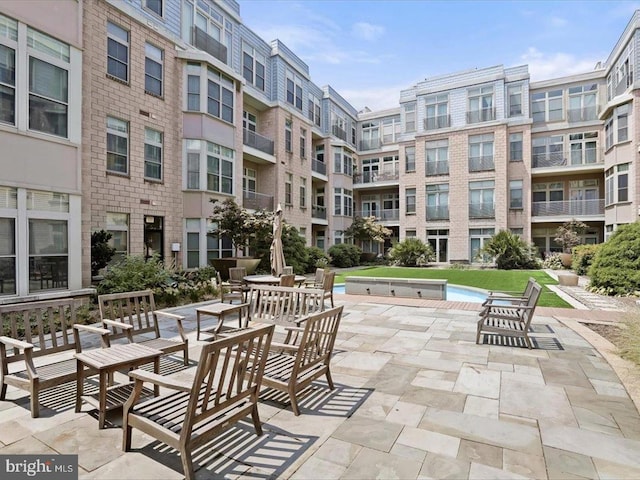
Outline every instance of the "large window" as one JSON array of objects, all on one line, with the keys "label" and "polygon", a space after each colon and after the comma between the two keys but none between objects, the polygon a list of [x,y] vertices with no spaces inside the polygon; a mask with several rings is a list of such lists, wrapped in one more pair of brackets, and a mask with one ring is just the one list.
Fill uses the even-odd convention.
[{"label": "large window", "polygon": [[493,86],[485,86],[468,90],[468,102],[467,123],[475,123],[495,120],[494,95]]},{"label": "large window", "polygon": [[302,79],[297,75],[290,71],[287,71],[286,76],[286,102],[296,107],[297,109],[302,110]]},{"label": "large window", "polygon": [[121,213],[107,212],[106,217],[106,229],[111,234],[111,238],[108,244],[116,250],[113,259],[115,261],[122,259],[128,254],[129,249],[128,245],[129,233],[129,215],[125,213]]},{"label": "large window", "polygon": [[336,147],[334,153],[334,173],[341,173],[349,176],[353,175],[353,157],[340,147]]},{"label": "large window", "polygon": [[16,59],[17,37],[17,22],[4,16],[0,15],[0,122],[15,124],[16,106],[15,102],[16,96]]},{"label": "large window", "polygon": [[393,117],[387,117],[382,120],[382,143],[385,144],[395,143],[397,138],[401,131],[400,116],[395,116]]},{"label": "large window", "polygon": [[571,165],[575,165],[592,164],[598,162],[597,149],[597,144],[598,132],[592,132],[569,134],[570,148],[570,161]]},{"label": "large window", "polygon": [[222,14],[222,10],[212,2],[202,1],[187,0],[177,3],[182,3],[182,37],[184,41],[190,44],[194,44],[196,40],[193,34],[194,26],[211,38],[203,40],[208,51],[218,59],[230,65],[233,54],[233,32],[234,24]]},{"label": "large window", "polygon": [[532,138],[532,168],[538,168],[562,166],[566,164],[566,159],[564,155],[564,140],[562,135],[556,135],[552,136]]},{"label": "large window", "polygon": [[255,86],[258,90],[265,91],[265,68],[266,62],[265,57],[249,45],[243,42],[243,76],[248,83]]},{"label": "large window", "polygon": [[405,127],[404,131],[409,133],[416,131],[416,102],[411,102],[404,105],[404,123]]},{"label": "large window", "polygon": [[597,120],[597,109],[596,105],[597,99],[597,84],[588,84],[574,87],[570,87],[568,91],[569,95],[569,103],[568,118],[569,122],[575,122]]},{"label": "large window", "polygon": [[486,180],[484,181],[477,181],[469,182],[469,218],[494,218],[495,212],[494,192],[495,182],[492,180]]},{"label": "large window", "polygon": [[163,64],[164,54],[163,50],[148,43],[145,43],[145,92],[160,97],[163,95]]},{"label": "large window", "polygon": [[609,168],[605,173],[605,205],[611,205],[617,203],[629,201],[629,164],[625,163]]},{"label": "large window", "polygon": [[448,253],[448,245],[449,229],[427,229],[427,241],[431,246],[435,254],[437,262],[444,263],[449,262]]},{"label": "large window", "polygon": [[507,88],[508,112],[508,116],[511,117],[519,116],[523,115],[523,100],[522,83],[517,85],[509,85]]},{"label": "large window", "polygon": [[361,135],[360,150],[368,150],[380,148],[381,143],[380,138],[380,134],[379,125],[377,121],[375,122],[366,122],[362,123],[361,131]]},{"label": "large window", "polygon": [[124,174],[129,174],[128,163],[129,122],[112,117],[107,117],[107,171]]},{"label": "large window", "polygon": [[416,167],[415,162],[415,147],[413,146],[405,147],[405,172],[415,172]]},{"label": "large window", "polygon": [[532,96],[532,117],[534,123],[560,121],[563,119],[563,90],[553,90],[553,91],[533,93]]},{"label": "large window", "polygon": [[439,95],[433,95],[426,98],[426,108],[425,129],[430,130],[448,127],[450,126],[448,111],[448,94],[443,94]]},{"label": "large window", "polygon": [[229,77],[211,68],[205,68],[197,63],[190,62],[187,66],[187,82],[186,97],[187,110],[192,111],[202,111],[230,123],[234,123],[234,81]]},{"label": "large window", "polygon": [[350,217],[353,216],[353,202],[352,191],[347,189],[341,188],[334,188],[334,214],[340,216],[346,216]]},{"label": "large window", "polygon": [[444,140],[430,141],[426,142],[425,146],[426,150],[426,176],[445,175],[449,173],[449,158],[448,160],[449,146],[448,139],[442,139]]},{"label": "large window", "polygon": [[469,171],[474,172],[492,170],[494,169],[494,134],[485,134],[483,135],[477,135],[469,136]]},{"label": "large window", "polygon": [[187,189],[204,190],[228,194],[233,194],[233,187],[235,154],[234,150],[228,148],[220,145],[205,141],[188,139],[186,141],[186,175]]},{"label": "large window", "polygon": [[513,133],[509,135],[509,161],[523,161],[523,133]]},{"label": "large window", "polygon": [[523,180],[513,180],[509,182],[509,209],[523,209]]},{"label": "large window", "polygon": [[155,180],[162,180],[163,142],[163,133],[149,128],[145,128],[145,166],[144,171],[145,178]]},{"label": "large window", "polygon": [[406,198],[406,215],[412,215],[416,213],[416,188],[408,188],[405,190]]},{"label": "large window", "polygon": [[477,262],[479,261],[484,263],[490,261],[490,258],[486,255],[481,255],[480,252],[483,246],[490,241],[495,232],[495,228],[476,228],[469,230],[470,246],[470,262]]},{"label": "large window", "polygon": [[293,203],[293,174],[291,173],[286,173],[285,176],[285,205],[287,205],[291,206]]},{"label": "large window", "polygon": [[107,22],[107,74],[124,82],[129,82],[129,32],[111,22]]},{"label": "large window", "polygon": [[445,220],[449,219],[449,184],[435,184],[426,186],[426,220]]}]

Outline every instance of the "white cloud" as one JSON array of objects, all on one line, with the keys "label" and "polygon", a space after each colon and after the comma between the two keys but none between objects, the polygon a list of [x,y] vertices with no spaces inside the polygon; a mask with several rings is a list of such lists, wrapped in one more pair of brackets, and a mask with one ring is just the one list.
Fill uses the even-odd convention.
[{"label": "white cloud", "polygon": [[358,22],[353,24],[351,33],[355,37],[367,41],[373,41],[377,39],[384,34],[385,30],[384,26],[372,24],[367,22]]},{"label": "white cloud", "polygon": [[354,89],[337,89],[342,96],[358,111],[362,110],[365,106],[374,111],[390,108],[399,107],[400,90],[407,88],[407,84],[390,86]]},{"label": "white cloud", "polygon": [[598,61],[603,59],[592,57],[579,58],[574,55],[561,52],[543,53],[534,47],[530,47],[527,52],[520,56],[520,63],[528,64],[532,82],[592,71]]}]

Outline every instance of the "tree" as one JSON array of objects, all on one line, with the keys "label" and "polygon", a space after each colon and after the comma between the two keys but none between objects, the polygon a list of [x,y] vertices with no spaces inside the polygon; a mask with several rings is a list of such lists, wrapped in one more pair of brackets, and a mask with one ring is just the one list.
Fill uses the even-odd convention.
[{"label": "tree", "polygon": [[247,247],[251,238],[254,233],[251,228],[250,219],[251,214],[247,210],[240,206],[232,199],[227,199],[221,202],[211,198],[211,202],[214,203],[213,212],[210,218],[215,226],[208,234],[219,237],[228,236],[238,257],[239,251]]},{"label": "tree", "polygon": [[566,222],[557,228],[554,241],[561,245],[565,253],[571,253],[573,248],[581,243],[580,235],[584,233],[588,227],[585,223],[573,219]]},{"label": "tree", "polygon": [[359,241],[367,241],[384,242],[385,239],[389,238],[391,234],[391,230],[378,223],[375,216],[370,216],[366,217],[355,217],[351,225],[344,231],[344,235],[348,238],[352,238]]},{"label": "tree", "polygon": [[515,269],[534,269],[539,267],[536,257],[534,246],[527,243],[520,236],[505,230],[497,232],[480,250],[480,254],[487,254],[494,258],[497,268],[506,270]]},{"label": "tree", "polygon": [[598,293],[609,295],[638,295],[640,291],[640,223],[636,222],[631,224],[619,226],[614,233],[605,243],[601,244],[588,271],[590,278],[590,288]]},{"label": "tree", "polygon": [[91,272],[92,276],[98,276],[100,270],[108,265],[117,250],[109,245],[109,241],[112,237],[112,234],[104,230],[100,230],[92,233],[91,238]]}]

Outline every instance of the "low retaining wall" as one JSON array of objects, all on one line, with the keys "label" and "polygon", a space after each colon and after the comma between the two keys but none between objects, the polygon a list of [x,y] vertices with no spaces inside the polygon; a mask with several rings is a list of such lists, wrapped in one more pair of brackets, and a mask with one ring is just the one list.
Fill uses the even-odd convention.
[{"label": "low retaining wall", "polygon": [[446,290],[447,280],[408,279],[404,278],[374,277],[353,277],[345,277],[345,293],[356,295],[387,296],[409,298],[417,298],[441,300],[446,300]]}]

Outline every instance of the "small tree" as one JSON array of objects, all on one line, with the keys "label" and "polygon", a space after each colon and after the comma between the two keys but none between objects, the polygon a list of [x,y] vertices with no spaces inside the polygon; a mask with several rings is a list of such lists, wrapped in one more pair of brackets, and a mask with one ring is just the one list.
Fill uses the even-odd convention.
[{"label": "small tree", "polygon": [[483,247],[479,253],[482,254],[487,254],[494,258],[498,269],[503,269],[507,270],[514,269],[534,269],[539,267],[534,246],[530,245],[519,236],[503,229],[493,236]]},{"label": "small tree", "polygon": [[572,219],[558,227],[556,231],[556,236],[554,239],[555,242],[561,245],[565,253],[571,253],[573,248],[581,243],[580,235],[584,233],[588,227],[585,223]]},{"label": "small tree", "polygon": [[375,216],[370,216],[366,217],[355,217],[351,225],[344,231],[344,235],[348,238],[352,238],[358,241],[367,241],[384,242],[385,239],[389,238],[392,233],[391,230],[378,223]]},{"label": "small tree", "polygon": [[240,250],[246,248],[253,233],[248,221],[250,216],[249,212],[245,209],[241,207],[232,199],[227,199],[221,202],[211,198],[211,202],[214,203],[213,212],[210,218],[215,225],[214,229],[208,233],[219,238],[225,236],[229,237],[237,257]]},{"label": "small tree", "polygon": [[404,241],[395,243],[389,250],[389,258],[393,263],[397,265],[410,267],[421,266],[435,259],[433,249],[430,244],[426,244],[421,240],[415,237],[405,238]]},{"label": "small tree", "polygon": [[91,238],[91,272],[92,276],[97,276],[102,268],[106,267],[114,256],[116,249],[109,245],[109,241],[112,237],[112,234],[104,230],[100,230],[92,233]]}]

